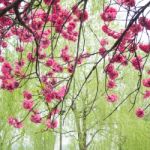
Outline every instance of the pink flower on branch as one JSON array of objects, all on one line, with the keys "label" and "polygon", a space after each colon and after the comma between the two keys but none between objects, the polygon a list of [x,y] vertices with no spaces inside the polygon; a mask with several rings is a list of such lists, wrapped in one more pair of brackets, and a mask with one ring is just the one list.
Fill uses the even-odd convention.
[{"label": "pink flower on branch", "polygon": [[112,94],[107,96],[107,101],[113,103],[117,101],[118,100],[118,96],[116,94]]},{"label": "pink flower on branch", "polygon": [[140,108],[137,108],[135,114],[136,112],[136,116],[139,118],[143,118],[145,114],[144,109]]}]

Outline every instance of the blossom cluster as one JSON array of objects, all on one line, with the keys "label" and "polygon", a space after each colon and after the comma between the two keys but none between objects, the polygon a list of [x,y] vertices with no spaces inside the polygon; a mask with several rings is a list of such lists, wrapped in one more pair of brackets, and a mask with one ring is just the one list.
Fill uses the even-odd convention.
[{"label": "blossom cluster", "polygon": [[[134,13],[131,11],[135,9],[134,8],[138,6],[138,5],[135,0],[117,0],[117,3],[111,3],[111,2],[107,5],[105,7],[103,11],[100,15],[100,17],[103,21],[104,23],[101,28],[104,33],[105,33],[106,37],[102,39],[101,38],[100,44],[99,53],[105,60],[109,54],[108,63],[105,67],[107,86],[106,98],[108,102],[114,103],[118,101],[120,99],[118,95],[113,92],[117,86],[118,85],[116,82],[119,76],[120,78],[121,76],[121,72],[118,68],[123,68],[127,66],[132,66],[133,70],[138,71],[140,75],[141,73],[141,78],[139,79],[140,85],[145,87],[145,88],[149,88],[150,86],[150,78],[144,78],[144,74],[143,71],[147,61],[144,59],[149,55],[150,51],[150,46],[149,41],[147,44],[144,39],[146,36],[149,38],[150,23],[150,19],[146,16],[139,14],[139,16],[135,22],[134,19]],[[115,23],[121,24],[119,20],[121,18],[117,17],[124,11],[125,13],[128,9],[128,16],[130,14],[132,19],[130,20],[128,25],[121,29],[115,29],[112,24]],[[136,116],[140,118],[144,117],[145,113],[145,110],[148,108],[149,104],[147,107],[143,108],[141,107],[137,108],[135,111]],[[148,89],[146,89],[144,93],[143,94],[143,99],[147,99],[150,97],[150,93]],[[108,48],[110,39],[115,41],[117,46],[111,47],[113,48]],[[125,18],[124,22],[125,24],[129,22]],[[147,35],[144,37],[142,35],[146,31]],[[113,55],[110,55],[111,51]],[[149,72],[147,72],[147,75],[149,75]],[[120,7],[115,7],[118,5]],[[144,107],[144,103],[143,106]]]},{"label": "blossom cluster", "polygon": [[[71,77],[75,70],[75,66],[81,64],[89,55],[85,53],[82,53],[77,56],[72,52],[67,44],[59,50],[59,56],[55,56],[54,44],[59,37],[63,40],[71,42],[76,42],[78,37],[78,27],[80,24],[80,22],[85,22],[88,18],[88,13],[86,9],[84,10],[82,9],[76,4],[72,6],[71,10],[64,8],[61,4],[61,0],[43,0],[42,4],[46,9],[44,10],[40,8],[36,9],[32,8],[33,9],[30,13],[30,7],[29,2],[18,2],[18,10],[15,10],[15,7],[2,16],[0,18],[0,39],[0,63],[1,67],[0,84],[1,88],[8,91],[13,92],[15,89],[20,88],[29,80],[36,79],[35,84],[40,87],[37,93],[29,90],[25,90],[22,95],[23,96],[22,107],[29,115],[27,116],[32,123],[39,124],[44,123],[47,128],[55,129],[58,125],[58,115],[60,115],[61,110],[57,105],[63,101],[65,96],[68,91],[68,85],[65,78]],[[17,39],[17,43],[16,43],[13,51],[17,54],[18,58],[14,59],[14,64],[5,57],[5,50],[10,48],[9,39]],[[23,123],[24,119],[20,120],[12,116],[8,119],[8,123],[15,128],[19,128],[23,127]],[[3,10],[9,6],[9,5],[15,1],[12,0],[8,1],[8,2],[1,0],[1,4],[0,9]],[[45,105],[44,108],[45,110],[38,105],[37,99]],[[63,75],[64,73],[65,75],[64,80],[61,79]],[[32,70],[30,72],[29,69],[31,66]],[[49,14],[47,11],[50,7]],[[19,22],[15,22],[16,19]],[[60,59],[58,61],[57,57]]]}]

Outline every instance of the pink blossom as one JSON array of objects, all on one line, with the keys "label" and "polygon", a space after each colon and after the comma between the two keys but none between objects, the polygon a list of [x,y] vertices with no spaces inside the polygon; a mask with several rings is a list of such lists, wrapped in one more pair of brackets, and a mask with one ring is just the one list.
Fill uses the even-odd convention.
[{"label": "pink blossom", "polygon": [[119,75],[117,71],[115,70],[111,71],[113,72],[108,73],[109,78],[112,80],[116,79],[118,76]]},{"label": "pink blossom", "polygon": [[133,58],[131,61],[132,64],[135,69],[138,70],[142,69],[142,58],[139,54],[139,56]]},{"label": "pink blossom", "polygon": [[67,69],[69,73],[73,73],[74,69],[74,65],[70,64],[69,64],[67,68]]},{"label": "pink blossom", "polygon": [[5,62],[4,62],[1,68],[1,70],[3,74],[3,75],[8,76],[9,76],[12,70],[12,68],[10,64],[11,63]]},{"label": "pink blossom", "polygon": [[104,47],[100,47],[102,48],[99,48],[99,53],[102,57],[103,56],[106,54],[106,49]]},{"label": "pink blossom", "polygon": [[4,61],[4,57],[2,56],[0,56],[0,63],[3,63]]},{"label": "pink blossom", "polygon": [[6,48],[8,46],[7,42],[3,41],[0,43],[0,45],[4,48]]},{"label": "pink blossom", "polygon": [[113,103],[117,101],[118,100],[118,96],[116,94],[112,94],[107,96],[107,101]]},{"label": "pink blossom", "polygon": [[45,4],[47,4],[49,6],[53,4],[56,4],[60,2],[60,0],[44,0]]},{"label": "pink blossom", "polygon": [[49,93],[45,95],[45,99],[47,103],[50,103],[53,99],[54,98],[52,93]]},{"label": "pink blossom", "polygon": [[60,113],[60,109],[56,108],[51,111],[51,115],[55,115]]},{"label": "pink blossom", "polygon": [[150,30],[150,19],[149,19],[145,17],[140,17],[139,19],[139,23],[148,30]]},{"label": "pink blossom", "polygon": [[108,45],[108,40],[104,39],[101,39],[100,41],[100,45],[103,47],[107,45]]},{"label": "pink blossom", "polygon": [[115,86],[116,88],[116,84],[113,80],[109,80],[107,84],[107,87],[110,89],[114,88]]},{"label": "pink blossom", "polygon": [[102,28],[103,32],[107,33],[109,30],[108,26],[107,25],[103,25]]},{"label": "pink blossom", "polygon": [[60,65],[56,63],[54,63],[52,67],[53,71],[56,72],[62,72],[63,71],[63,67]]},{"label": "pink blossom", "polygon": [[26,100],[32,99],[32,95],[31,92],[28,91],[24,91],[23,94],[24,98],[28,99]]},{"label": "pink blossom", "polygon": [[22,122],[18,122],[17,120],[16,124],[14,124],[15,129],[16,128],[20,128],[19,129],[23,127]]},{"label": "pink blossom", "polygon": [[41,48],[45,48],[44,49],[48,48],[51,43],[51,41],[50,40],[46,38],[42,38],[40,44]]},{"label": "pink blossom", "polygon": [[4,89],[11,91],[17,88],[18,88],[19,84],[14,78],[10,77],[8,78],[2,79],[2,83],[1,88]]},{"label": "pink blossom", "polygon": [[27,57],[28,61],[33,62],[35,61],[35,58],[34,58],[32,53],[30,51],[27,55]]},{"label": "pink blossom", "polygon": [[150,98],[150,91],[146,90],[144,94],[144,99]]},{"label": "pink blossom", "polygon": [[80,11],[78,7],[78,5],[74,5],[72,8],[72,10],[73,14],[77,15],[81,12]]},{"label": "pink blossom", "polygon": [[16,122],[15,118],[11,117],[8,118],[8,122],[10,125],[14,125]]},{"label": "pink blossom", "polygon": [[50,83],[53,85],[55,85],[57,83],[57,79],[55,78],[53,78]]},{"label": "pink blossom", "polygon": [[41,123],[42,119],[40,114],[36,113],[35,113],[31,115],[31,121],[35,123]]},{"label": "pink blossom", "polygon": [[52,65],[56,62],[52,59],[50,57],[46,62],[46,64],[44,64],[48,67],[54,66]]},{"label": "pink blossom", "polygon": [[114,65],[111,63],[112,64],[108,64],[105,69],[106,72],[108,73],[114,71]]},{"label": "pink blossom", "polygon": [[29,99],[24,99],[23,103],[23,107],[24,109],[28,109],[31,110],[33,106],[33,100],[31,99],[27,100]]},{"label": "pink blossom", "polygon": [[61,87],[59,91],[57,91],[56,98],[59,100],[63,100],[63,98],[65,95],[67,91],[67,87],[66,86],[62,86],[64,87]]},{"label": "pink blossom", "polygon": [[145,113],[144,114],[144,109],[140,108],[137,108],[136,111],[136,116],[139,118],[143,118]]},{"label": "pink blossom", "polygon": [[18,61],[16,61],[16,66],[23,67],[25,65],[25,61],[22,59]]},{"label": "pink blossom", "polygon": [[6,26],[11,26],[13,23],[12,19],[9,17],[4,16],[0,17],[0,26],[4,27],[3,26],[5,27]]},{"label": "pink blossom", "polygon": [[124,56],[120,54],[115,54],[112,59],[111,62],[114,63],[114,62],[118,63],[122,63],[126,60],[125,56]]},{"label": "pink blossom", "polygon": [[8,120],[9,125],[10,125],[16,128],[22,128],[23,127],[22,122],[18,121],[19,120],[13,117],[9,117]]},{"label": "pink blossom", "polygon": [[39,51],[39,53],[38,58],[41,59],[45,59],[46,57],[46,53],[42,51]]},{"label": "pink blossom", "polygon": [[138,33],[142,31],[143,27],[139,24],[134,24],[130,27],[130,31],[134,34],[137,35]]},{"label": "pink blossom", "polygon": [[36,30],[41,30],[43,25],[43,21],[36,21],[34,20],[31,25],[33,30],[38,31]]},{"label": "pink blossom", "polygon": [[146,87],[150,87],[150,78],[146,78],[148,79],[143,79],[143,85]]},{"label": "pink blossom", "polygon": [[112,64],[108,64],[105,69],[106,72],[111,80],[113,80],[117,78],[119,74],[118,73],[115,69],[113,64],[111,63]]},{"label": "pink blossom", "polygon": [[139,48],[146,53],[149,53],[150,51],[150,44],[141,44],[143,43],[139,44]]},{"label": "pink blossom", "polygon": [[117,14],[117,10],[115,8],[111,7],[106,7],[104,11],[101,15],[101,17],[104,21],[108,21],[109,22],[115,20]]},{"label": "pink blossom", "polygon": [[70,22],[67,27],[67,31],[70,33],[75,29],[76,25],[76,23],[74,22]]},{"label": "pink blossom", "polygon": [[[17,76],[19,76],[23,78],[25,77],[25,75],[22,70],[22,65],[21,67],[22,63],[20,62],[21,63],[17,62],[16,61],[16,65],[14,70],[14,74]],[[18,63],[19,63],[19,64],[18,65]]]},{"label": "pink blossom", "polygon": [[70,57],[68,53],[69,49],[68,46],[64,46],[66,47],[62,49],[61,52],[61,56],[64,61],[65,62],[69,62],[70,61]]},{"label": "pink blossom", "polygon": [[19,36],[21,41],[28,43],[28,42],[32,42],[34,38],[33,38],[32,34],[27,31],[20,31]]},{"label": "pink blossom", "polygon": [[148,69],[147,74],[150,75],[150,70],[149,71]]},{"label": "pink blossom", "polygon": [[19,52],[23,52],[24,50],[24,48],[20,46],[21,47],[16,47],[16,51]]},{"label": "pink blossom", "polygon": [[80,20],[84,22],[85,21],[88,19],[88,14],[87,10],[84,10],[84,12],[80,12],[79,15],[77,15],[79,19]]},{"label": "pink blossom", "polygon": [[102,28],[103,32],[107,34],[107,35],[113,37],[111,38],[118,39],[121,35],[121,33],[116,33],[118,32],[114,31],[108,27],[109,26],[105,24],[105,25],[102,26]]},{"label": "pink blossom", "polygon": [[52,122],[49,118],[48,120],[47,118],[46,123],[47,128],[51,128],[52,129],[57,128],[58,124],[58,121],[56,120],[52,120]]},{"label": "pink blossom", "polygon": [[134,53],[137,49],[137,45],[135,44],[131,44],[128,48],[131,53]]},{"label": "pink blossom", "polygon": [[117,0],[118,2],[119,3],[125,5],[129,7],[131,7],[135,6],[135,0]]}]

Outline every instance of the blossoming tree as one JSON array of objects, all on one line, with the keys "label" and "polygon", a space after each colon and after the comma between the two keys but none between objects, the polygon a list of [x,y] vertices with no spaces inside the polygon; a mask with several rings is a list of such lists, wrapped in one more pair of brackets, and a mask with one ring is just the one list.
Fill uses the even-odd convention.
[{"label": "blossoming tree", "polygon": [[[1,68],[0,81],[1,89],[8,91],[12,93],[18,89],[22,89],[22,98],[21,111],[25,111],[26,115],[22,118],[13,116],[9,116],[8,121],[9,125],[18,128],[25,128],[24,121],[28,119],[33,123],[45,126],[45,130],[54,129],[62,125],[63,121],[72,110],[77,120],[76,103],[78,99],[84,92],[85,88],[91,79],[97,82],[91,91],[95,92],[94,97],[89,104],[82,103],[88,108],[84,108],[84,117],[91,112],[95,105],[98,95],[98,93],[101,89],[98,82],[104,80],[104,91],[103,95],[108,103],[112,104],[115,108],[103,117],[104,121],[112,115],[132,96],[131,104],[129,110],[135,109],[135,115],[142,119],[148,111],[149,105],[145,100],[150,98],[150,77],[149,61],[150,47],[150,21],[148,9],[150,5],[149,1],[142,2],[137,0],[122,0],[104,1],[100,3],[103,10],[99,12],[99,32],[103,32],[101,37],[89,24],[89,20],[95,21],[92,13],[90,9],[92,1],[88,0],[80,0],[69,5],[69,8],[64,6],[62,0],[0,0],[0,63]],[[124,75],[125,69],[129,69],[136,74],[135,85],[126,85],[123,89],[125,96],[120,95],[115,91],[124,81],[121,79],[131,74]],[[90,28],[89,29],[95,39],[92,44],[96,45],[97,49],[88,46],[86,39],[91,37],[86,37],[86,28]],[[139,96],[142,96],[143,102],[140,106],[135,106]],[[79,149],[85,150],[87,147],[86,143],[80,143]],[[132,87],[132,90],[126,93],[128,86]],[[84,136],[78,135],[84,141]],[[10,52],[9,58],[6,54]],[[58,122],[60,115],[60,124]],[[90,77],[95,74],[94,78]],[[79,133],[82,131],[78,128]],[[78,75],[78,82],[76,78]]]}]

